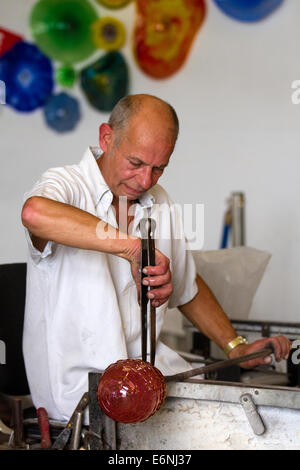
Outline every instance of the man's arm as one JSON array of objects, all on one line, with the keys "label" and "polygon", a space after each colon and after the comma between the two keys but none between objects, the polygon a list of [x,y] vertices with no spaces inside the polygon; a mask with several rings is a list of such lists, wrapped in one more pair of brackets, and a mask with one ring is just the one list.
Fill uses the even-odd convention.
[{"label": "man's arm", "polygon": [[[141,243],[139,238],[128,235],[121,232],[92,214],[67,204],[38,196],[33,196],[25,202],[22,212],[22,222],[32,235],[34,246],[41,251],[45,248],[47,241],[51,240],[57,243],[69,246],[89,250],[93,250],[118,256],[130,262],[132,274],[139,293],[140,285],[140,255]],[[167,301],[172,292],[172,284],[168,258],[156,249],[156,266],[150,268],[153,279],[153,285],[159,287],[148,294],[154,296],[152,303],[156,308]]]},{"label": "man's arm", "polygon": [[[117,230],[102,221],[97,217],[87,212],[68,204],[37,196],[33,196],[26,201],[23,207],[22,214],[22,223],[30,232],[33,236],[36,248],[46,244],[48,240],[61,244],[73,247],[104,252],[109,253],[129,259],[132,251],[137,251],[139,243],[137,238],[129,236],[126,237]],[[108,235],[114,233],[114,238]],[[40,245],[36,247],[37,241]]]},{"label": "man's arm", "polygon": [[[227,316],[217,301],[214,295],[202,279],[197,275],[196,280],[198,288],[198,293],[191,301],[184,305],[178,307],[183,314],[204,334],[214,342],[222,349],[234,338],[238,336]],[[289,339],[283,336],[274,337],[258,340],[248,345],[239,345],[228,354],[230,358],[252,353],[266,347],[273,347],[276,360],[279,361],[284,358],[287,359],[290,348],[290,343]],[[251,368],[257,365],[269,363],[271,359],[270,357],[267,358],[260,358],[241,364],[246,368]]]}]

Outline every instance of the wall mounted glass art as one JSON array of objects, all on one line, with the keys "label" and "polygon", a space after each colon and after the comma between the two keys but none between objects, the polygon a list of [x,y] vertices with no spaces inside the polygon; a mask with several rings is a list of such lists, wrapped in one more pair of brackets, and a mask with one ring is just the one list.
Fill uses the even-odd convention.
[{"label": "wall mounted glass art", "polygon": [[72,88],[76,80],[77,76],[75,69],[71,66],[67,65],[64,66],[62,66],[58,67],[55,73],[55,78],[57,83],[63,87],[68,88]]},{"label": "wall mounted glass art", "polygon": [[101,5],[105,6],[106,8],[115,9],[121,8],[131,2],[131,0],[97,0],[97,2]]},{"label": "wall mounted glass art", "polygon": [[101,111],[111,111],[115,104],[124,96],[128,94],[129,75],[127,65],[121,53],[117,52],[110,52],[92,64],[83,69],[81,73],[81,86],[90,104],[95,108]]},{"label": "wall mounted glass art", "polygon": [[5,54],[0,59],[0,80],[4,81],[6,86],[6,103],[19,111],[25,112],[29,112],[44,105],[46,101],[52,93],[54,85],[53,74],[53,68],[50,60],[34,45],[23,41],[19,41]]},{"label": "wall mounted glass art", "polygon": [[1,27],[0,28],[0,57],[7,52],[18,42],[23,40],[22,36],[16,34]]},{"label": "wall mounted glass art", "polygon": [[95,48],[91,34],[91,24],[98,19],[98,14],[92,5],[86,0],[41,0],[36,3],[31,12],[30,27],[32,35],[36,43],[43,52],[51,58],[64,63],[70,64],[79,62],[86,59],[94,52]]},{"label": "wall mounted glass art", "polygon": [[141,69],[149,75],[155,78],[164,78],[168,77],[177,71],[184,63],[188,55],[195,36],[203,21],[205,14],[205,4],[203,0],[137,0],[137,17],[134,35],[134,53],[137,61]]},{"label": "wall mounted glass art", "polygon": [[94,22],[92,26],[92,34],[94,43],[96,47],[109,51],[118,50],[124,45],[126,37],[126,33],[124,25],[117,19],[112,17],[103,17]]},{"label": "wall mounted glass art", "polygon": [[61,133],[64,132],[71,131],[75,128],[77,124],[80,119],[80,109],[78,100],[64,92],[51,96],[44,107],[44,114],[47,125],[54,130]]},{"label": "wall mounted glass art", "polygon": [[253,22],[261,20],[273,12],[276,8],[282,4],[284,0],[215,0],[216,5],[226,14],[231,17],[237,20],[248,22]]}]

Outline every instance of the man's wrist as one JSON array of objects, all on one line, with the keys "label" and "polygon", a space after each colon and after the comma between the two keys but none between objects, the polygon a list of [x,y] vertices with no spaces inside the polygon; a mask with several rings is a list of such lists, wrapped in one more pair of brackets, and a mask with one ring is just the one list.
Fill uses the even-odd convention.
[{"label": "man's wrist", "polygon": [[242,345],[247,345],[248,343],[247,339],[241,336],[237,336],[230,341],[227,344],[224,348],[223,350],[225,354],[229,357],[231,352],[237,348]]},{"label": "man's wrist", "polygon": [[120,245],[121,250],[118,254],[118,256],[127,260],[128,261],[139,260],[141,248],[141,239],[136,237],[128,236],[126,239],[122,240],[121,247]]}]

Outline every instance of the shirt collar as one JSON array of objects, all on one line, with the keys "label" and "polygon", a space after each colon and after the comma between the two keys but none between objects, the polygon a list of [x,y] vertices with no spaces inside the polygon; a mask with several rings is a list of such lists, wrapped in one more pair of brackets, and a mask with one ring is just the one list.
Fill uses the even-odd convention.
[{"label": "shirt collar", "polygon": [[[110,189],[105,180],[98,165],[96,160],[101,156],[102,152],[100,148],[95,146],[90,146],[85,152],[83,157],[79,164],[87,178],[88,182],[92,189],[92,196],[96,207],[101,201],[106,211],[107,211],[111,204],[113,200],[113,194]],[[144,208],[151,208],[156,200],[153,195],[150,191],[146,191],[139,199],[139,204]]]}]

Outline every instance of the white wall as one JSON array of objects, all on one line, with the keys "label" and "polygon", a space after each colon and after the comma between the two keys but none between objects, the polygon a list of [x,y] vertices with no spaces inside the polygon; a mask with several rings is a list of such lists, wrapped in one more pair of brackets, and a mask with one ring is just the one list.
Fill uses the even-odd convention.
[{"label": "white wall", "polygon": [[[292,81],[300,78],[300,1],[288,0],[272,15],[261,23],[245,24],[232,20],[220,12],[211,0],[207,0],[208,12],[205,22],[196,39],[186,65],[174,76],[166,80],[155,80],[144,75],[134,63],[129,36],[124,52],[131,69],[131,92],[152,93],[167,100],[177,108],[181,123],[180,138],[170,166],[161,181],[177,203],[205,203],[205,249],[218,249],[226,199],[232,190],[243,190],[246,195],[246,235],[247,245],[272,252],[272,258],[253,305],[250,318],[257,319],[297,322],[300,299],[299,289],[300,269],[300,218],[298,214],[300,173],[299,151],[300,147],[300,107],[291,103]],[[44,125],[41,109],[27,116],[15,112],[6,106],[0,106],[0,147],[1,169],[0,182],[1,236],[0,263],[26,261],[26,249],[20,217],[23,194],[46,168],[78,162],[86,146],[97,144],[97,131],[99,123],[107,119],[107,114],[102,114],[89,107],[78,88],[73,93],[79,97],[84,116],[76,131],[66,135],[57,135]],[[28,17],[34,0],[0,0],[0,24],[22,34],[29,40]],[[134,3],[122,10],[109,13],[125,21],[128,32],[132,31],[134,19]],[[94,2],[100,13],[107,13]]]}]

